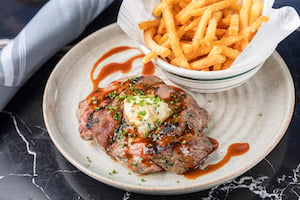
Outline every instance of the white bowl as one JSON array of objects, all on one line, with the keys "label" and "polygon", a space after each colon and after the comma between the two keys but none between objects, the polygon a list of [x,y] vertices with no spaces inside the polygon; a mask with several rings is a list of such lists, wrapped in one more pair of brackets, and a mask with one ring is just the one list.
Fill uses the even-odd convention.
[{"label": "white bowl", "polygon": [[[213,71],[204,71],[190,70],[178,67],[171,64],[161,59],[158,58],[152,61],[154,65],[162,70],[162,71],[167,77],[169,79],[176,84],[191,91],[199,92],[204,93],[213,93],[228,90],[238,86],[244,83],[256,73],[264,65],[262,63],[258,65],[241,67],[242,68],[229,68],[225,70]],[[148,53],[149,49],[142,45],[141,48],[144,53]]]},{"label": "white bowl", "polygon": [[[153,62],[155,65],[161,68],[163,72],[167,77],[169,79],[176,84],[191,91],[199,92],[204,93],[211,93],[223,91],[236,87],[242,84],[248,80],[251,77],[260,69],[263,64],[263,63],[259,65],[252,68],[251,69],[241,73],[229,76],[223,76],[212,78],[194,78],[186,77],[182,75],[179,73],[173,73],[169,71],[165,70],[165,69],[162,65],[157,62]],[[205,71],[202,72],[196,71],[198,74],[202,73],[206,75]],[[208,72],[211,73],[215,73],[213,72]]]}]

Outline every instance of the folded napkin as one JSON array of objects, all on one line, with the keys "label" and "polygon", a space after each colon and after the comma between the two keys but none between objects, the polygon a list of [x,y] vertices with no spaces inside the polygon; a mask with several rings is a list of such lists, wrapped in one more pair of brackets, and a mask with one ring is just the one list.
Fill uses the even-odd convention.
[{"label": "folded napkin", "polygon": [[41,9],[15,38],[6,46],[0,51],[0,112],[3,108],[22,85],[31,77],[33,73],[37,71],[39,67],[65,45],[80,35],[88,24],[114,0],[51,0],[41,8]]}]

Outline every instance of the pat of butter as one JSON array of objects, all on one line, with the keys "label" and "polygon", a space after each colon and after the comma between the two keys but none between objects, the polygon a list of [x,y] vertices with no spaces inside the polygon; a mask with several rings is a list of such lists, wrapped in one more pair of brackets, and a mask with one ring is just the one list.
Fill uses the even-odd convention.
[{"label": "pat of butter", "polygon": [[163,122],[165,120],[172,114],[172,110],[169,107],[167,103],[166,103],[158,97],[146,96],[134,96],[130,98],[126,98],[124,101],[124,114],[126,117],[130,125],[132,125],[136,126],[139,133],[140,134],[146,135],[146,133],[154,129],[155,127],[155,123],[159,122]]}]

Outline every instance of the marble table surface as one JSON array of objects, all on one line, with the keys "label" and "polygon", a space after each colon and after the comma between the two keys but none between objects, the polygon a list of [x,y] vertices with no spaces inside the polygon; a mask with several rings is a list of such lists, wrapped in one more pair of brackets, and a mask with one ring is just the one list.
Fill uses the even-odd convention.
[{"label": "marble table surface", "polygon": [[[51,199],[55,200],[64,199],[99,199],[103,200],[108,199],[136,200],[141,199],[167,200],[192,199],[296,199],[300,200],[300,96],[300,28],[278,45],[277,50],[287,64],[292,75],[295,86],[295,107],[291,122],[283,138],[270,154],[254,167],[239,177],[210,189],[194,193],[174,196],[152,196],[128,192],[114,188],[97,181],[81,172],[68,162],[55,147],[49,136],[43,120],[42,105],[42,96],[48,77],[58,61],[62,58],[65,52],[59,52],[46,62],[41,68],[18,92],[0,114],[0,200],[28,199],[35,200]],[[40,0],[0,0],[0,39],[6,38],[11,39],[18,33],[46,1]],[[116,21],[118,10],[122,1],[117,0],[89,25],[83,34],[69,45],[72,45],[98,29]],[[286,5],[292,5],[300,14],[300,0],[275,0],[275,7]]]}]

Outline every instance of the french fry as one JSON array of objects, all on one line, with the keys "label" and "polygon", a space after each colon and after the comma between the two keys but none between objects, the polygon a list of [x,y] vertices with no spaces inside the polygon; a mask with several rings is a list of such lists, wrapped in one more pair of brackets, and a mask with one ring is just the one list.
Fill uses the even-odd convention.
[{"label": "french fry", "polygon": [[212,71],[221,70],[222,66],[222,63],[217,63],[219,64],[216,64],[213,66]]},{"label": "french fry", "polygon": [[198,28],[192,41],[193,46],[198,46],[201,40],[205,38],[204,37],[206,30],[207,25],[210,18],[212,14],[212,10],[211,9],[207,9],[203,14],[199,23]]},{"label": "french fry", "polygon": [[233,14],[231,17],[230,23],[227,31],[227,35],[231,36],[235,36],[238,35],[239,29],[239,15],[237,14]]},{"label": "french fry", "polygon": [[199,17],[197,18],[189,23],[189,24],[181,26],[185,28],[182,30],[187,31],[192,30],[197,28],[197,27],[199,23],[201,18]]},{"label": "french fry", "polygon": [[250,10],[249,24],[251,24],[258,19],[258,18],[261,14],[263,7],[263,3],[257,0],[253,0],[253,3]]},{"label": "french fry", "polygon": [[216,36],[218,39],[222,38],[225,33],[227,32],[227,29],[221,29],[217,28],[216,31]]},{"label": "french fry", "polygon": [[153,39],[156,43],[160,45],[160,41],[162,36],[163,35],[157,34],[153,37]]},{"label": "french fry", "polygon": [[242,3],[242,4],[240,12],[240,26],[241,30],[243,30],[248,27],[249,16],[249,12],[251,4],[251,0],[243,0]]},{"label": "french fry", "polygon": [[231,8],[237,12],[240,12],[241,6],[237,1],[236,2],[232,2],[232,4],[230,5],[230,9]]},{"label": "french fry", "polygon": [[200,0],[196,1],[192,1],[183,9],[176,15],[176,19],[178,20],[178,19],[183,17],[189,13],[191,11],[195,9],[203,8],[204,7],[211,4],[215,3],[221,0]]},{"label": "french fry", "polygon": [[257,31],[263,22],[267,22],[269,19],[268,17],[264,16],[260,16],[259,18],[248,27],[239,34],[243,35],[248,36],[253,33]]},{"label": "french fry", "polygon": [[175,14],[176,14],[181,11],[182,8],[181,8],[179,4],[175,4],[175,6],[174,4],[172,10],[174,15]]},{"label": "french fry", "polygon": [[265,16],[260,16],[258,19],[247,28],[240,32],[238,36],[232,36],[224,37],[220,40],[216,42],[222,44],[226,46],[230,46],[239,41],[250,35],[255,32],[256,32],[263,22],[267,22],[269,18]]},{"label": "french fry", "polygon": [[[222,48],[219,46],[214,46],[208,55],[208,57],[211,57],[216,55],[220,55],[222,51]],[[221,63],[218,63],[214,65],[213,66],[212,70],[220,70],[222,65]]]},{"label": "french fry", "polygon": [[223,49],[219,46],[214,46],[208,55],[209,56],[217,55],[221,54],[222,50]]},{"label": "french fry", "polygon": [[238,41],[233,45],[233,48],[239,51],[240,51],[244,50],[242,48],[241,41],[242,40]]},{"label": "french fry", "polygon": [[153,51],[157,52],[157,54],[163,56],[161,57],[166,57],[171,53],[170,49],[167,48],[159,45],[153,40],[153,37],[156,31],[155,32],[155,28],[151,28],[144,31],[144,40],[146,45]]},{"label": "french fry", "polygon": [[147,63],[151,61],[151,59],[157,58],[157,53],[153,51],[152,51],[149,53],[144,57],[143,57],[142,61],[143,63]]},{"label": "french fry", "polygon": [[196,32],[191,30],[183,33],[185,34],[182,36],[182,40],[184,40],[191,41],[195,34],[195,33]]},{"label": "french fry", "polygon": [[233,59],[235,59],[240,53],[241,52],[237,50],[223,45],[221,47],[220,45],[221,51],[221,53],[227,57]]},{"label": "french fry", "polygon": [[230,59],[230,58],[226,60],[223,64],[221,69],[223,70],[227,69],[231,66],[234,61],[234,59]]},{"label": "french fry", "polygon": [[161,16],[162,12],[162,4],[161,3],[159,4],[152,10],[152,14],[153,16],[157,17]]},{"label": "french fry", "polygon": [[[200,46],[194,48],[194,50],[190,52],[185,54],[185,56],[189,62],[190,61],[197,59],[199,57],[207,55],[211,50],[212,50],[213,46],[208,44],[209,43],[203,43],[201,44],[200,45]],[[183,49],[187,47],[189,45],[187,44],[182,44]]]},{"label": "french fry", "polygon": [[167,3],[171,6],[177,4],[179,4],[181,0],[167,0]]},{"label": "french fry", "polygon": [[216,40],[216,44],[221,45],[230,46],[243,39],[245,36],[244,34],[240,34],[237,36],[226,36],[225,38],[225,36],[221,39],[217,41]]},{"label": "french fry", "polygon": [[198,8],[200,8],[204,6],[205,5],[205,1],[203,0],[199,0],[201,1],[193,1],[184,8],[176,15],[176,19],[179,19],[180,18],[191,10]]},{"label": "french fry", "polygon": [[229,25],[231,21],[231,20],[230,16],[229,18],[223,18],[219,21],[218,25],[218,29],[219,28],[227,29],[227,28]]},{"label": "french fry", "polygon": [[233,13],[234,13],[234,10],[229,7],[225,9],[224,10],[224,17],[226,18],[230,18]]},{"label": "french fry", "polygon": [[208,56],[204,58],[202,58],[193,62],[191,62],[190,67],[191,65],[191,69],[196,70],[201,70],[201,69],[209,67],[217,64],[224,63],[226,61],[226,57],[223,55],[211,55],[213,56]]},{"label": "french fry", "polygon": [[240,42],[240,51],[241,51],[246,48],[249,43],[248,36],[247,38],[243,38]]},{"label": "french fry", "polygon": [[212,12],[215,12],[223,9],[227,7],[229,7],[232,2],[237,1],[235,0],[225,0],[223,1],[217,2],[208,6],[201,8],[195,9],[187,13],[185,13],[185,15],[180,16],[176,19],[182,24],[183,24],[187,21],[192,17],[195,17],[200,16],[204,13],[206,9],[211,9]]},{"label": "french fry", "polygon": [[[251,5],[251,1],[253,0],[243,0],[240,12],[240,29],[243,30],[247,28],[249,23],[248,24],[249,20],[249,12]],[[241,49],[243,49],[247,46],[249,42],[248,41],[248,37],[244,37],[246,38],[243,38],[240,45],[241,45]]]},{"label": "french fry", "polygon": [[157,27],[160,23],[160,21],[158,20],[152,20],[148,21],[144,21],[138,24],[140,30],[145,30],[153,27]]},{"label": "french fry", "polygon": [[[199,17],[195,19],[188,24],[181,27],[184,27],[184,31],[188,31],[190,30],[197,29],[197,27],[200,21],[201,17]],[[223,12],[222,11],[218,11],[213,14],[213,18],[215,18],[217,22],[222,18],[223,14]]]},{"label": "french fry", "polygon": [[160,39],[158,44],[162,45],[163,44],[167,42],[168,42],[168,35],[166,32]]},{"label": "french fry", "polygon": [[223,11],[219,11],[221,10],[214,12],[213,17],[214,18],[215,18],[218,23],[222,18],[223,16]]},{"label": "french fry", "polygon": [[163,19],[162,20],[161,18],[160,23],[157,29],[157,34],[159,34],[164,35],[162,34],[166,33],[166,27],[165,23]]},{"label": "french fry", "polygon": [[179,6],[182,8],[185,8],[189,3],[184,1],[180,1],[182,2],[179,2]]},{"label": "french fry", "polygon": [[175,26],[175,24],[172,12],[170,10],[167,0],[162,0],[163,16],[169,35],[169,42],[173,51],[174,54],[177,60],[180,60],[180,62],[178,62],[178,65],[184,68],[189,69],[190,69],[190,66],[185,57],[183,53],[182,49],[180,45]]},{"label": "french fry", "polygon": [[211,18],[209,21],[206,32],[205,39],[204,37],[205,41],[210,42],[214,40],[216,40],[216,36],[217,22],[216,18]]}]

